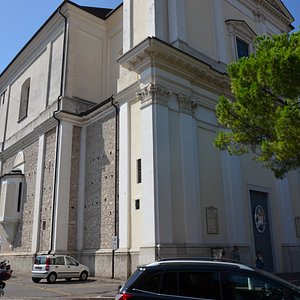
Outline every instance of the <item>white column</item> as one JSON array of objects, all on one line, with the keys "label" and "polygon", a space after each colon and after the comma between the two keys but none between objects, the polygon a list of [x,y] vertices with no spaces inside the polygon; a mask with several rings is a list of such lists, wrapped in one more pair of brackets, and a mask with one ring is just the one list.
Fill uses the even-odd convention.
[{"label": "white column", "polygon": [[186,244],[199,244],[201,240],[201,223],[199,218],[200,214],[200,198],[199,185],[198,154],[196,123],[191,114],[191,101],[181,99],[188,104],[189,113],[180,112],[179,120],[180,122],[180,143],[181,149],[182,191],[182,199],[184,203],[184,210],[185,240]]},{"label": "white column", "polygon": [[59,152],[57,155],[58,162],[57,167],[56,189],[55,206],[55,219],[53,241],[53,251],[66,251],[68,243],[68,232],[69,210],[70,187],[71,173],[72,143],[73,129],[73,125],[62,120],[60,125],[59,148],[58,146]]},{"label": "white column", "polygon": [[36,254],[39,250],[39,246],[40,228],[41,227],[40,222],[41,217],[40,214],[42,195],[42,191],[44,175],[44,167],[45,145],[45,136],[44,134],[39,137],[39,144],[37,162],[37,169],[35,189],[34,213],[33,219],[32,240],[32,252]]},{"label": "white column", "polygon": [[247,244],[247,237],[249,236],[247,233],[245,207],[242,184],[241,172],[240,159],[239,157],[230,155],[227,151],[221,151],[222,160],[223,180],[224,190],[224,194],[226,217],[227,231],[228,243],[233,244],[238,244],[242,243]]},{"label": "white column", "polygon": [[219,61],[225,63],[226,65],[229,61],[228,58],[226,42],[226,38],[227,36],[225,26],[225,22],[223,12],[223,1],[225,0],[214,0],[214,12],[215,16],[214,20],[215,28],[215,41],[218,57],[219,55]]},{"label": "white column", "polygon": [[182,0],[168,0],[168,11],[169,33],[169,43],[172,43],[178,40],[185,42],[186,42],[187,38],[186,37],[186,28],[185,15],[186,17],[185,10],[185,2]]},{"label": "white column", "polygon": [[129,154],[130,136],[129,132],[128,107],[128,103],[120,105],[119,124],[120,131],[119,136],[119,246],[120,250],[127,250],[131,247],[129,238],[131,233],[130,222],[130,176],[130,161]]},{"label": "white column", "polygon": [[86,169],[86,145],[87,131],[87,127],[85,126],[81,128],[80,145],[80,156],[79,171],[78,192],[78,206],[77,227],[77,247],[78,251],[83,249],[83,245],[84,223],[84,211],[85,195],[85,191]]},{"label": "white column", "polygon": [[289,187],[288,178],[286,177],[280,180],[275,178],[276,196],[274,200],[276,201],[276,205],[278,208],[280,218],[278,224],[279,229],[280,227],[281,233],[281,239],[283,243],[288,244],[295,243],[296,232],[295,227],[292,204],[291,203],[291,199]]}]

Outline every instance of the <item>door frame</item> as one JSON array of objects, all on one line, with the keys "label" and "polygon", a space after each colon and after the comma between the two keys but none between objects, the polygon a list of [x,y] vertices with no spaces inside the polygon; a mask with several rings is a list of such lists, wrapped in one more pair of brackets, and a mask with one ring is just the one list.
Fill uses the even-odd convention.
[{"label": "door frame", "polygon": [[274,272],[277,268],[277,261],[276,256],[277,252],[274,246],[275,240],[274,241],[273,220],[273,216],[272,212],[270,208],[272,203],[272,196],[271,189],[265,187],[247,184],[247,207],[249,219],[249,225],[248,225],[251,229],[249,233],[250,235],[250,254],[253,260],[249,262],[254,265],[255,255],[256,257],[255,248],[255,242],[253,230],[254,226],[254,219],[253,221],[251,202],[250,191],[262,192],[263,193],[267,194],[266,201],[267,199],[267,206],[269,221],[268,219],[269,224],[270,232],[271,247]]}]

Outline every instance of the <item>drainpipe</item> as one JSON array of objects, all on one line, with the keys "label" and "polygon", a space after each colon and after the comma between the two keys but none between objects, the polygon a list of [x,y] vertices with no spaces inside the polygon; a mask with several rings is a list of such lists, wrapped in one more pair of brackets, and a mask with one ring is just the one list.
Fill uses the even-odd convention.
[{"label": "drainpipe", "polygon": [[[117,238],[117,244],[118,242],[117,219],[117,212],[118,192],[118,160],[119,156],[118,139],[119,116],[119,110],[118,106],[114,103],[114,98],[112,98],[111,101],[112,106],[114,106],[115,110],[115,180],[114,209],[114,237]],[[115,261],[115,249],[113,249],[112,252],[112,274],[111,278],[114,279]]]},{"label": "drainpipe", "polygon": [[9,105],[10,101],[11,85],[9,85],[8,93],[7,98],[7,104],[5,120],[4,130],[2,146],[1,152],[5,151],[4,150],[4,146],[6,139],[7,128],[8,122]]},{"label": "drainpipe", "polygon": [[65,71],[65,64],[67,53],[66,54],[67,44],[67,20],[66,16],[63,15],[61,11],[61,7],[60,9],[59,7],[58,12],[64,19],[64,32],[63,49],[61,74],[60,91],[60,95],[58,96],[57,103],[57,108],[58,109],[53,112],[53,117],[57,122],[56,148],[55,155],[55,163],[54,176],[53,185],[52,208],[52,220],[50,236],[50,248],[48,252],[50,254],[53,250],[53,237],[55,222],[56,221],[55,214],[56,200],[57,202],[56,195],[57,172],[58,164],[59,141],[60,135],[60,120],[56,115],[60,110],[60,103],[64,93]]}]

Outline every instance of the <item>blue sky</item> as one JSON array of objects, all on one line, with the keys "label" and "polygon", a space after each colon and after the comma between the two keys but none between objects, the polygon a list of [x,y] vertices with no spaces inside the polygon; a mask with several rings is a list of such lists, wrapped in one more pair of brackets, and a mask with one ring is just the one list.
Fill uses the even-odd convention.
[{"label": "blue sky", "polygon": [[[0,32],[2,40],[0,50],[0,74],[28,41],[57,8],[62,2],[62,0],[0,0],[0,9],[1,13],[0,22]],[[74,0],[72,1],[80,5],[113,8],[120,4],[123,0]],[[300,29],[300,0],[283,0],[283,2],[290,11],[296,20],[293,24],[296,29]]]}]

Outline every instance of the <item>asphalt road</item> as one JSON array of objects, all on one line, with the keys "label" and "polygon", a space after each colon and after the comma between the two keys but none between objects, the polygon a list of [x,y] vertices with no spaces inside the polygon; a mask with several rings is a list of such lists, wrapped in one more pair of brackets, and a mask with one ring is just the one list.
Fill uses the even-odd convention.
[{"label": "asphalt road", "polygon": [[58,280],[53,284],[48,284],[46,280],[43,280],[39,283],[33,283],[30,275],[26,276],[17,275],[19,276],[13,276],[6,282],[6,286],[4,290],[5,294],[0,298],[3,299],[54,299],[93,299],[97,298],[104,299],[113,299],[117,292],[118,288],[123,282],[118,280],[103,279],[95,278],[88,278],[88,280],[84,282],[74,279],[70,281],[62,280]]}]

